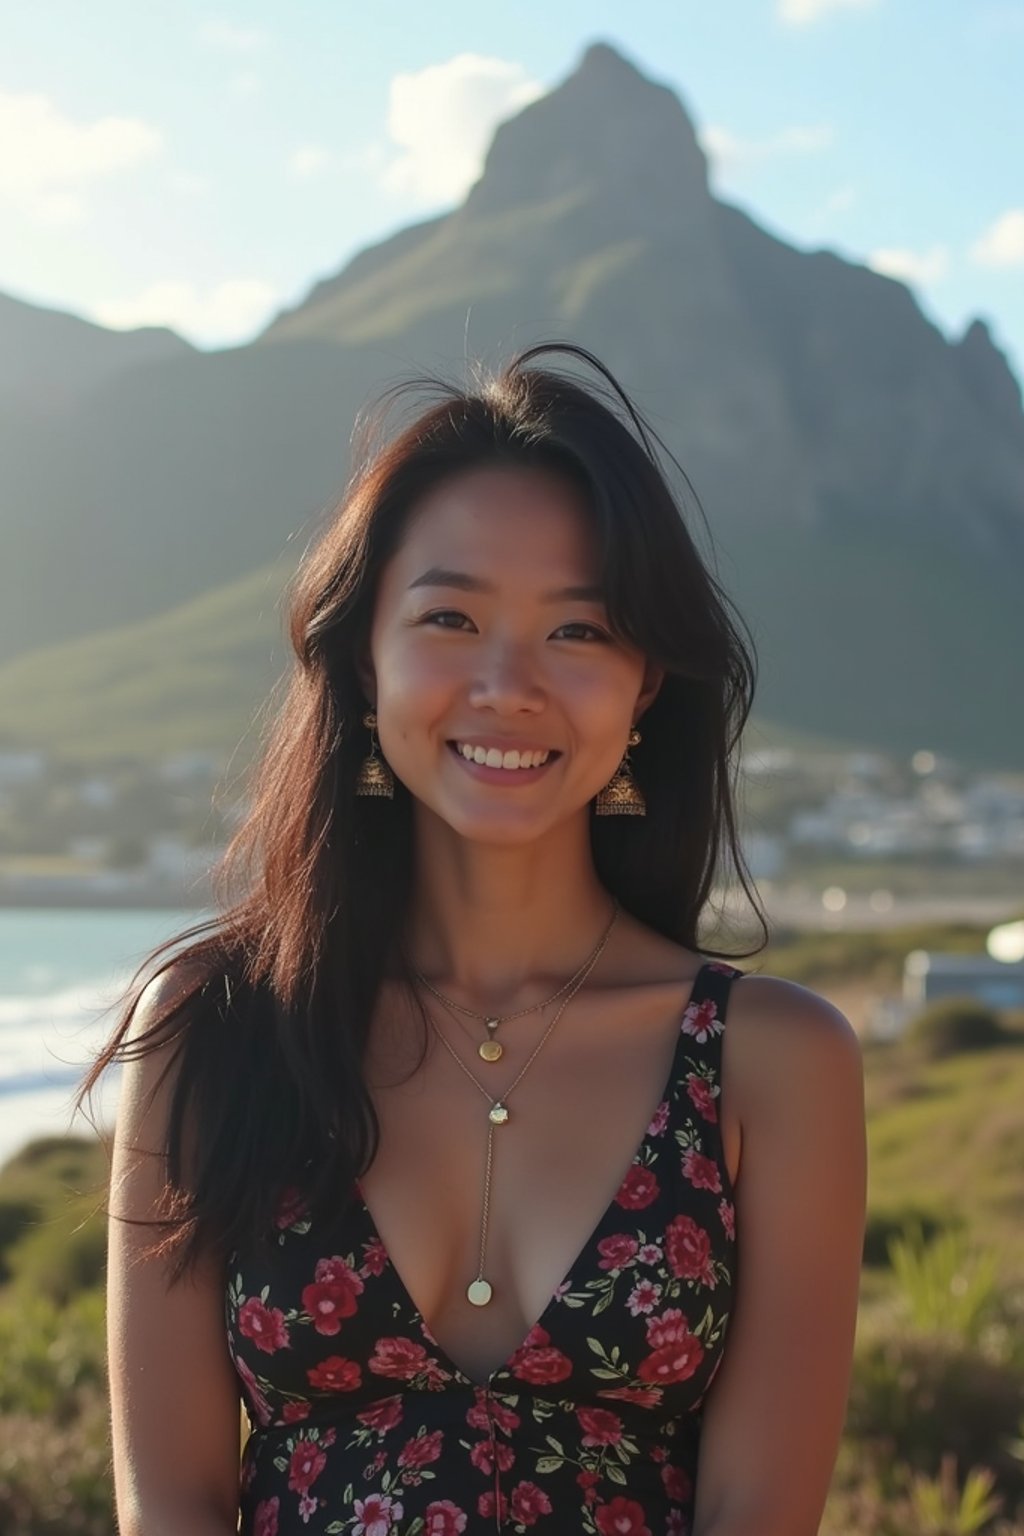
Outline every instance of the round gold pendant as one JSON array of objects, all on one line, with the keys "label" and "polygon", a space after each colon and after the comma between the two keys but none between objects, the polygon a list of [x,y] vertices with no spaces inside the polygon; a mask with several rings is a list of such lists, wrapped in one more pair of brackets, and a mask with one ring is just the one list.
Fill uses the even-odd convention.
[{"label": "round gold pendant", "polygon": [[484,1306],[491,1300],[492,1289],[489,1283],[483,1279],[476,1279],[469,1286],[467,1290],[467,1299],[476,1306]]},{"label": "round gold pendant", "polygon": [[495,1040],[488,1040],[480,1044],[478,1048],[478,1053],[481,1058],[489,1062],[498,1061],[503,1055],[503,1048],[501,1044]]},{"label": "round gold pendant", "polygon": [[505,1124],[509,1118],[509,1112],[506,1106],[499,1101],[494,1104],[489,1112],[489,1120],[494,1124],[498,1125]]}]

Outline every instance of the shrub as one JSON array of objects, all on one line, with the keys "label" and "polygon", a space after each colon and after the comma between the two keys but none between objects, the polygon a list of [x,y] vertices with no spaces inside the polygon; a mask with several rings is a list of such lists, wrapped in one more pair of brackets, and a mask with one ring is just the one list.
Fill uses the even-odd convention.
[{"label": "shrub", "polygon": [[900,1492],[899,1468],[933,1477],[946,1455],[954,1455],[960,1467],[990,1468],[1000,1493],[1012,1501],[1024,1497],[1024,1466],[1014,1452],[1024,1411],[1024,1378],[1012,1362],[993,1360],[961,1341],[945,1334],[895,1330],[868,1336],[856,1349],[847,1411],[846,1434],[857,1447],[858,1460],[872,1469],[887,1497]]},{"label": "shrub", "polygon": [[105,1212],[96,1197],[88,1195],[63,1203],[37,1223],[28,1227],[5,1257],[14,1291],[47,1297],[58,1305],[65,1305],[79,1292],[93,1288],[103,1281],[106,1267],[107,1231]]},{"label": "shrub", "polygon": [[942,1218],[923,1206],[908,1204],[897,1208],[869,1211],[866,1219],[863,1254],[863,1262],[867,1267],[878,1268],[890,1267],[892,1261],[889,1246],[892,1240],[903,1236],[910,1230],[918,1230],[929,1241],[942,1230],[945,1224]]},{"label": "shrub", "polygon": [[929,1059],[934,1060],[965,1052],[988,1049],[1008,1043],[1017,1038],[1006,1029],[998,1013],[969,997],[952,997],[933,1002],[910,1021],[904,1034],[907,1043]]},{"label": "shrub", "polygon": [[67,1307],[59,1307],[48,1297],[5,1293],[0,1306],[0,1415],[24,1415],[54,1424],[67,1424],[78,1414],[83,1393],[106,1390],[104,1295],[100,1289],[77,1295]]},{"label": "shrub", "polygon": [[0,1414],[0,1530],[7,1536],[111,1536],[116,1528],[110,1456],[108,1408],[104,1390],[95,1386],[82,1395],[75,1418],[63,1424],[25,1412]]},{"label": "shrub", "polygon": [[1006,1302],[996,1279],[997,1257],[993,1250],[973,1251],[964,1233],[948,1230],[929,1244],[920,1225],[912,1226],[904,1234],[889,1238],[888,1258],[898,1284],[898,1299],[913,1325],[924,1332],[935,1331],[973,1345],[980,1344],[990,1325],[999,1321]]}]

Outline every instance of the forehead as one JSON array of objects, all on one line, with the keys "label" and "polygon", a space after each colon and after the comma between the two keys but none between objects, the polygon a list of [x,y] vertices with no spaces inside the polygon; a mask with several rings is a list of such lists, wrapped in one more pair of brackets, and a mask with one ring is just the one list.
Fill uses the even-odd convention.
[{"label": "forehead", "polygon": [[499,584],[530,578],[549,586],[553,574],[593,576],[597,555],[592,518],[583,493],[567,479],[542,469],[490,466],[460,472],[434,486],[410,511],[401,540],[385,574],[395,581],[411,581],[430,565],[443,564],[483,576]]}]

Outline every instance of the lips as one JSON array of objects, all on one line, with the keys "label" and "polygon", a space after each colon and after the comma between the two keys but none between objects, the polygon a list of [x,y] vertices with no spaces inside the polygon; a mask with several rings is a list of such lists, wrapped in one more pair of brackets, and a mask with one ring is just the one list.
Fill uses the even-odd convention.
[{"label": "lips", "polygon": [[[495,739],[476,741],[471,738],[450,738],[447,744],[464,760],[501,768],[507,771],[517,771],[528,766],[524,759],[530,759],[528,767],[536,767],[559,754],[554,748],[528,743]],[[504,760],[513,754],[516,761],[509,764]]]},{"label": "lips", "polygon": [[[508,769],[501,766],[489,766],[465,757],[458,747],[455,740],[449,740],[446,744],[453,755],[466,771],[489,782],[512,783],[530,781],[543,775],[562,754],[552,749],[548,749],[549,755],[544,762],[536,766],[527,768],[519,767]],[[518,750],[510,747],[505,750]]]}]

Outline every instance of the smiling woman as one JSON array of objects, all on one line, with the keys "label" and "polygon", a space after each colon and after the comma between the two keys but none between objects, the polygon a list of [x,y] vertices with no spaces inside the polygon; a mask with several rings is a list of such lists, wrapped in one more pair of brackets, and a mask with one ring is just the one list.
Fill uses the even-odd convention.
[{"label": "smiling woman", "polygon": [[[126,1062],[113,1156],[109,1321],[115,1480],[122,1533],[241,1533],[440,1536],[529,1529],[611,1536],[812,1536],[823,1507],[842,1426],[853,1338],[864,1212],[863,1095],[859,1052],[848,1022],[820,997],[778,979],[747,975],[697,937],[714,882],[731,869],[748,889],[732,806],[735,753],[753,694],[753,658],[673,499],[650,432],[610,374],[582,348],[552,344],[531,349],[470,390],[451,386],[363,464],[294,584],[290,622],[296,662],[225,877],[235,894],[216,920],[152,956],[82,1094],[112,1060]],[[557,353],[599,376],[592,386],[536,361]],[[251,1430],[238,1464],[238,1396]]]}]

